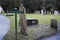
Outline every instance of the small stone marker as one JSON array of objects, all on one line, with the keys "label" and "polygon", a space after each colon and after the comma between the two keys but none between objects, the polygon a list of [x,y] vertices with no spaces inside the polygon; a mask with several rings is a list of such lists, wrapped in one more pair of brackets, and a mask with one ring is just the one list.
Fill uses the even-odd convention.
[{"label": "small stone marker", "polygon": [[35,14],[40,14],[40,11],[37,11],[36,9]]},{"label": "small stone marker", "polygon": [[51,14],[54,14],[54,9],[52,7],[51,12]]},{"label": "small stone marker", "polygon": [[42,16],[44,13],[42,8],[41,13]]},{"label": "small stone marker", "polygon": [[0,7],[0,13],[3,12],[4,12],[1,6]]},{"label": "small stone marker", "polygon": [[53,19],[51,19],[51,26],[52,28],[56,28],[57,30],[57,20]]},{"label": "small stone marker", "polygon": [[54,13],[54,15],[58,15],[59,13],[59,12],[55,10]]}]

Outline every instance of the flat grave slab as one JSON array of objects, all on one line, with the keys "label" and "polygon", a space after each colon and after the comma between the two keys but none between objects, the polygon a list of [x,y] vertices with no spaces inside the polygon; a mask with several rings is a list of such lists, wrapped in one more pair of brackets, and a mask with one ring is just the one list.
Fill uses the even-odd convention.
[{"label": "flat grave slab", "polygon": [[28,18],[26,19],[27,21],[27,25],[37,25],[38,23],[38,19],[36,18]]}]

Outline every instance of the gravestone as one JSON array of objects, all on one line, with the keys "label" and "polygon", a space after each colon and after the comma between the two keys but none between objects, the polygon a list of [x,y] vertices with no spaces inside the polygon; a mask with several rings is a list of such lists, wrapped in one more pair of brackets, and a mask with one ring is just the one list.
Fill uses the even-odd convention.
[{"label": "gravestone", "polygon": [[3,12],[4,12],[2,7],[0,5],[0,13]]},{"label": "gravestone", "polygon": [[51,12],[51,14],[54,14],[54,9],[52,7]]},{"label": "gravestone", "polygon": [[37,25],[38,23],[38,19],[36,18],[27,18],[26,21],[27,19],[27,24],[28,26],[33,25]]},{"label": "gravestone", "polygon": [[35,10],[35,14],[40,14],[40,11]]},{"label": "gravestone", "polygon": [[41,15],[45,14],[44,13],[43,8],[41,11]]},{"label": "gravestone", "polygon": [[46,14],[52,14],[51,11],[46,11]]},{"label": "gravestone", "polygon": [[57,29],[57,20],[53,19],[51,19],[51,27]]},{"label": "gravestone", "polygon": [[56,9],[54,12],[54,15],[58,15],[59,13]]},{"label": "gravestone", "polygon": [[57,31],[60,32],[60,23],[58,23]]},{"label": "gravestone", "polygon": [[46,14],[46,10],[44,10],[43,13]]},{"label": "gravestone", "polygon": [[51,12],[50,13],[51,15]]}]

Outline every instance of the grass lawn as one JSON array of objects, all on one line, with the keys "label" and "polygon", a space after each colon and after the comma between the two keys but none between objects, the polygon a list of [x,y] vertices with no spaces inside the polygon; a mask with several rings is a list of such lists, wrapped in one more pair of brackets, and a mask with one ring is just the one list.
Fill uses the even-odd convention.
[{"label": "grass lawn", "polygon": [[[37,27],[37,26],[36,27],[29,27],[27,29],[28,36],[24,36],[24,35],[19,34],[20,33],[20,27],[18,26],[18,35],[17,36],[18,36],[18,40],[35,40],[38,37],[44,34],[44,35],[49,33],[44,33],[46,29],[42,29],[42,27]],[[39,20],[39,24],[50,24],[51,19],[55,19],[58,20],[58,22],[60,22],[60,15],[49,15],[48,13],[47,15],[40,15],[40,14],[26,14],[26,18],[37,18]],[[10,30],[7,35],[5,36],[4,40],[15,40],[15,37],[14,36],[16,35],[14,33],[15,33],[15,29],[14,28],[16,27],[14,26],[15,24],[14,24],[14,20],[15,19],[14,16],[10,16],[10,17],[8,17],[10,20],[11,21],[11,27],[10,27]],[[37,32],[39,29],[39,28],[44,31],[41,33],[41,32],[38,35]],[[19,14],[17,20],[18,21],[18,24],[17,25],[19,25]],[[51,30],[51,29],[47,29],[47,30]],[[47,28],[50,28],[50,27],[47,27]],[[46,27],[45,27],[46,28]],[[42,34],[43,33],[43,34]]]}]

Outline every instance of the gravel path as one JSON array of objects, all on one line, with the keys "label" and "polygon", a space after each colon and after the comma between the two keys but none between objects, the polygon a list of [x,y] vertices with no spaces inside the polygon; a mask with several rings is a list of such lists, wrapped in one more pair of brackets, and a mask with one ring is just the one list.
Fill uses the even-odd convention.
[{"label": "gravel path", "polygon": [[57,32],[53,34],[46,36],[42,36],[37,39],[38,40],[60,40],[60,23],[58,23],[58,25]]},{"label": "gravel path", "polygon": [[9,19],[4,16],[0,14],[0,40],[3,40],[4,36],[6,35],[9,30],[10,26],[10,22]]},{"label": "gravel path", "polygon": [[42,37],[41,39],[41,37],[38,39],[36,40],[60,40],[60,32],[58,32],[54,34],[46,37]]}]

